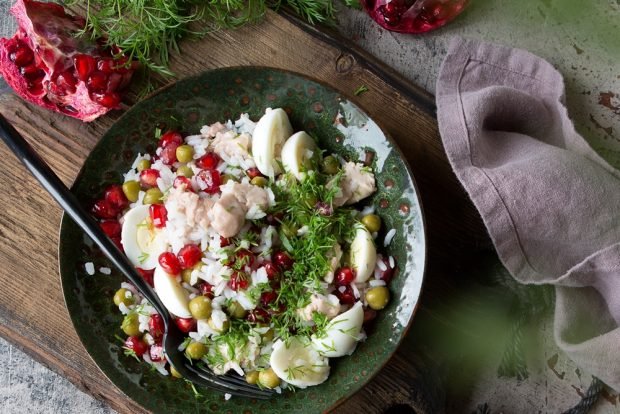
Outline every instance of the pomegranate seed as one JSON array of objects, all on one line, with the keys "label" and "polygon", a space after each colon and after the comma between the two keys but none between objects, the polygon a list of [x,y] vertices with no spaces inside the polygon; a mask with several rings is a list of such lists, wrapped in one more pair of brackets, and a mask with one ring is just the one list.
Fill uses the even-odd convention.
[{"label": "pomegranate seed", "polygon": [[257,308],[249,312],[246,318],[250,323],[264,323],[269,321],[270,317],[269,313],[265,310],[260,308]]},{"label": "pomegranate seed", "polygon": [[182,176],[177,176],[173,182],[173,186],[174,188],[178,188],[182,187],[186,190],[193,192],[193,188],[191,184],[191,180],[186,177]]},{"label": "pomegranate seed", "polygon": [[246,275],[240,272],[234,272],[229,281],[228,284],[231,289],[235,291],[248,289],[249,285],[249,281],[247,279]]},{"label": "pomegranate seed", "polygon": [[112,240],[121,252],[124,252],[124,249],[121,241],[121,237],[120,236],[116,236],[111,238]]},{"label": "pomegranate seed", "polygon": [[163,148],[161,152],[160,157],[163,163],[167,165],[171,165],[175,163],[177,160],[176,153],[176,149],[180,146],[175,143],[171,143],[163,147]]},{"label": "pomegranate seed", "polygon": [[179,132],[175,131],[168,131],[162,135],[159,141],[158,146],[164,148],[171,144],[176,144],[177,147],[183,144],[183,140],[182,136]]},{"label": "pomegranate seed", "polygon": [[268,313],[271,315],[275,315],[283,313],[286,309],[286,307],[284,303],[281,303],[276,307],[275,308],[273,304],[268,310]]},{"label": "pomegranate seed", "polygon": [[207,282],[203,282],[198,286],[199,292],[200,290],[201,295],[205,296],[211,299],[214,297],[213,289],[213,285]]},{"label": "pomegranate seed", "polygon": [[196,165],[198,168],[210,170],[215,170],[221,159],[218,155],[213,152],[209,152],[197,160],[196,161]]},{"label": "pomegranate seed", "polygon": [[64,73],[59,74],[54,83],[59,87],[73,94],[76,90],[77,81],[72,73],[68,71],[62,72]]},{"label": "pomegranate seed", "polygon": [[114,72],[114,67],[115,65],[113,59],[109,58],[101,58],[97,63],[97,68],[98,70],[108,74]]},{"label": "pomegranate seed", "polygon": [[178,259],[176,255],[171,252],[165,252],[159,255],[158,261],[161,266],[168,274],[173,275],[178,275],[181,271],[181,267]]},{"label": "pomegranate seed", "polygon": [[150,335],[157,341],[162,338],[165,328],[164,323],[162,317],[158,314],[151,315],[148,323]]},{"label": "pomegranate seed", "polygon": [[37,67],[34,65],[27,65],[29,66],[21,67],[20,72],[24,78],[30,81],[34,81],[40,79],[41,79],[45,76],[45,72],[41,69]]},{"label": "pomegranate seed", "polygon": [[107,84],[105,90],[107,92],[113,92],[122,88],[120,87],[123,82],[123,75],[116,73],[112,73],[108,75],[108,79]]},{"label": "pomegranate seed", "polygon": [[167,211],[166,207],[162,204],[151,204],[149,207],[149,215],[152,221],[153,225],[157,228],[161,228],[165,227],[167,220]]},{"label": "pomegranate seed", "polygon": [[42,78],[28,83],[27,88],[28,91],[31,95],[38,96],[45,94],[45,90],[42,84]]},{"label": "pomegranate seed", "polygon": [[385,281],[387,285],[392,279],[394,275],[396,268],[396,263],[394,263],[394,268],[390,268],[389,258],[387,257],[382,257],[382,260],[386,266],[386,270],[380,272],[380,279]]},{"label": "pomegranate seed", "polygon": [[200,261],[202,257],[202,252],[199,246],[192,244],[187,244],[180,249],[177,256],[179,262],[182,269],[190,269]]},{"label": "pomegranate seed", "polygon": [[105,191],[104,195],[104,199],[114,206],[119,210],[123,210],[129,206],[129,202],[124,193],[121,186],[117,185],[112,185]]},{"label": "pomegranate seed", "polygon": [[370,308],[365,308],[364,310],[363,323],[367,323],[375,319],[377,315],[377,312],[374,310]]},{"label": "pomegranate seed", "polygon": [[101,228],[107,236],[111,238],[118,237],[120,236],[122,228],[119,222],[115,220],[105,220],[99,223],[99,224]]},{"label": "pomegranate seed", "polygon": [[253,266],[255,262],[255,258],[254,254],[250,251],[246,249],[241,249],[235,253],[235,264],[242,267],[248,266],[252,267]]},{"label": "pomegranate seed", "polygon": [[268,261],[263,263],[263,266],[265,269],[269,280],[277,280],[279,277],[280,270],[279,269],[274,263]]},{"label": "pomegranate seed", "polygon": [[114,206],[108,201],[104,199],[101,199],[94,203],[92,210],[92,213],[97,217],[103,219],[112,219],[116,218],[119,212],[115,206]]},{"label": "pomegranate seed", "polygon": [[130,336],[125,340],[123,348],[133,351],[137,357],[141,357],[148,350],[148,346],[140,337],[134,336]]},{"label": "pomegranate seed", "polygon": [[156,343],[156,344],[151,345],[149,349],[149,353],[150,359],[154,362],[158,362],[162,361],[164,357],[163,352],[163,348],[161,344],[160,343]]},{"label": "pomegranate seed", "polygon": [[108,92],[101,94],[91,94],[91,99],[103,106],[107,108],[113,108],[117,107],[120,103],[121,99],[120,100],[120,95],[114,92]]},{"label": "pomegranate seed", "polygon": [[229,238],[225,238],[221,236],[220,237],[220,247],[225,247],[230,245],[231,244],[231,240]]},{"label": "pomegranate seed", "polygon": [[338,269],[336,273],[336,281],[335,279],[336,284],[340,286],[344,286],[348,285],[353,282],[355,278],[355,274],[354,270],[349,267],[343,267],[339,269]]},{"label": "pomegranate seed", "polygon": [[331,216],[333,213],[333,209],[332,205],[325,202],[320,202],[320,201],[316,203],[315,207],[320,215],[327,216]]},{"label": "pomegranate seed", "polygon": [[294,263],[294,261],[290,256],[290,255],[283,251],[279,251],[274,254],[273,262],[281,269],[285,271],[291,269]]},{"label": "pomegranate seed", "polygon": [[15,51],[9,55],[9,59],[15,63],[19,67],[24,67],[30,64],[34,59],[34,55],[31,49],[23,43],[20,43]]},{"label": "pomegranate seed", "polygon": [[151,168],[143,170],[140,174],[140,183],[141,183],[143,187],[148,188],[157,186],[157,180],[159,177],[159,171]]},{"label": "pomegranate seed", "polygon": [[136,269],[140,274],[145,281],[152,287],[154,286],[153,278],[154,274],[154,269],[147,270],[137,267]]},{"label": "pomegranate seed", "polygon": [[246,172],[247,176],[251,179],[250,180],[256,177],[264,177],[264,175],[262,174],[258,168],[254,167],[247,169]]},{"label": "pomegranate seed", "polygon": [[192,318],[179,318],[175,320],[175,321],[178,327],[182,332],[187,333],[194,331],[196,328],[196,321]]},{"label": "pomegranate seed", "polygon": [[96,62],[93,56],[82,54],[77,54],[74,58],[74,66],[76,70],[77,76],[81,81],[87,81],[90,74],[95,70],[96,66]]},{"label": "pomegranate seed", "polygon": [[89,90],[93,92],[100,93],[104,92],[106,90],[108,78],[107,74],[101,71],[94,71],[88,78],[87,85]]},{"label": "pomegranate seed", "polygon": [[267,307],[271,304],[275,302],[278,296],[278,294],[274,291],[266,291],[261,294],[260,300],[263,307]]},{"label": "pomegranate seed", "polygon": [[219,188],[221,183],[220,173],[216,170],[201,170],[196,177],[196,181],[199,188],[207,193],[212,194],[219,192]]},{"label": "pomegranate seed", "polygon": [[[335,290],[334,292],[335,296],[337,296],[340,302],[340,303],[349,305],[354,303],[355,301],[355,297],[353,291],[353,290],[350,285],[346,285],[348,286],[342,286]],[[340,290],[342,289],[343,291]]]}]

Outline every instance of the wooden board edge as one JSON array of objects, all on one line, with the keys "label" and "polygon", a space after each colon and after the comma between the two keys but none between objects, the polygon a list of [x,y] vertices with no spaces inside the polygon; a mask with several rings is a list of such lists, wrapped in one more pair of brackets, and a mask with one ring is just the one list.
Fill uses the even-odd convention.
[{"label": "wooden board edge", "polygon": [[351,40],[347,39],[330,27],[323,25],[320,26],[311,24],[297,16],[294,12],[284,6],[277,12],[283,17],[297,27],[319,40],[354,57],[360,66],[374,73],[397,91],[408,99],[414,102],[431,117],[436,118],[436,112],[435,97],[424,89],[406,79],[396,71],[374,56],[355,45],[350,44]]}]

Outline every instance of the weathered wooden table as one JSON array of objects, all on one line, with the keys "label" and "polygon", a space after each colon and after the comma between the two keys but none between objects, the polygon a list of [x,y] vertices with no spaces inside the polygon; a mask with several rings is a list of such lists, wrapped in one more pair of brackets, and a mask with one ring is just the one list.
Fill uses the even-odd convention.
[{"label": "weathered wooden table", "polygon": [[[515,291],[498,285],[495,280],[504,277],[492,254],[483,230],[438,153],[441,149],[438,139],[428,154],[420,153],[408,159],[416,162],[414,170],[422,168],[439,176],[438,181],[447,184],[444,188],[433,188],[429,206],[444,209],[444,218],[435,212],[429,226],[438,232],[430,238],[435,250],[416,323],[404,346],[416,354],[415,360],[409,361],[399,357],[364,391],[340,408],[338,412],[353,412],[365,406],[368,412],[378,412],[393,404],[392,412],[406,412],[398,403],[415,404],[425,397],[434,399],[428,406],[441,407],[446,401],[446,412],[471,412],[487,402],[492,412],[560,412],[576,404],[590,383],[592,377],[579,371],[553,347],[548,316],[539,324],[523,318],[518,305],[532,298],[516,298]],[[518,8],[508,0],[494,2],[478,0],[469,10],[449,27],[430,35],[415,37],[384,32],[362,13],[347,11],[341,14],[340,32],[366,50],[377,56],[409,80],[432,92],[437,71],[451,34],[479,37],[524,47],[549,59],[567,76],[568,107],[580,131],[611,162],[620,165],[619,106],[614,93],[620,92],[620,55],[617,44],[605,31],[607,23],[620,16],[619,7],[612,2],[591,6],[588,15],[581,14],[579,26],[574,24],[568,7],[560,9],[554,1],[523,1]],[[0,353],[0,405],[2,412],[106,412],[110,409],[76,392],[59,377],[54,376],[20,355],[18,366],[13,360],[18,351],[5,344]],[[55,359],[26,340],[28,351],[98,397],[125,411],[129,410],[99,377],[78,372],[70,354],[62,354]],[[1,227],[5,244],[39,236],[47,247],[55,244],[59,212],[55,207],[45,219],[44,234],[17,221],[16,209],[3,212]],[[50,128],[52,140],[42,151],[51,162],[67,168],[66,180],[70,180],[87,148],[63,137],[64,131]],[[43,206],[51,204],[50,199],[29,180],[26,188],[14,185],[14,171],[28,179],[14,160],[8,159],[9,170],[2,178],[3,188],[26,190],[17,200]],[[498,367],[511,342],[521,338],[534,346],[518,348],[527,364],[515,363],[515,358],[506,359],[514,366],[503,367],[502,373],[513,377],[498,377]],[[35,320],[44,304],[58,301],[58,291],[32,293],[39,302],[37,306],[25,306],[23,320]],[[3,326],[0,333],[18,342],[29,334],[29,326]],[[599,401],[596,412],[616,412],[617,396],[608,393]],[[10,262],[1,273],[1,277],[21,277],[30,267]],[[3,246],[0,251],[3,262],[17,258],[21,246]],[[407,381],[426,383],[418,395],[405,385]],[[44,259],[53,262],[46,268],[55,270],[55,251],[46,251]],[[213,40],[222,43],[234,41],[234,37],[222,33]],[[396,96],[385,101],[386,113],[391,104],[398,106],[403,102]],[[4,208],[10,204],[10,191],[5,191],[0,200]],[[545,301],[545,292],[535,291],[528,296]],[[93,131],[85,127],[84,131],[91,134],[110,124],[105,122]],[[0,319],[4,323],[16,316],[3,314]],[[26,276],[36,290],[36,276]],[[35,338],[43,346],[47,346],[44,336]],[[80,344],[67,344],[70,349],[81,349]],[[513,376],[527,373],[528,379],[519,379]],[[92,369],[92,362],[85,360],[86,368]],[[460,202],[445,207],[452,199]],[[57,318],[69,318],[60,311]],[[416,372],[404,372],[405,365]],[[258,27],[256,36],[266,30]],[[58,153],[70,157],[63,160]],[[417,146],[421,152],[428,147]],[[497,343],[489,342],[495,336]]]}]

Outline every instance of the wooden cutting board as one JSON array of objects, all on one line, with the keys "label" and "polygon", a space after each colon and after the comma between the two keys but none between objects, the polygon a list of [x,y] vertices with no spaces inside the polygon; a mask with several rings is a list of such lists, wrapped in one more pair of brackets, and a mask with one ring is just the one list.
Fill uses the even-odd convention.
[{"label": "wooden cutting board", "polygon": [[[438,135],[433,98],[418,88],[405,82],[392,71],[334,34],[319,31],[290,16],[268,12],[263,23],[237,30],[214,33],[199,41],[187,41],[181,44],[182,55],[173,57],[172,68],[181,78],[213,68],[244,65],[261,65],[291,70],[326,83],[350,97],[395,138],[410,164],[418,183],[426,213],[429,259],[422,304],[444,291],[445,264],[467,254],[468,246],[484,245],[488,242],[477,215],[451,172]],[[83,348],[73,328],[63,301],[57,263],[58,230],[62,211],[7,149],[0,144],[0,156],[5,167],[0,170],[1,191],[0,196],[0,262],[0,334],[42,363],[63,375],[83,390],[104,401],[121,413],[140,413],[146,411],[121,393],[98,369]],[[394,357],[371,383],[334,411],[338,413],[403,413],[410,406],[419,413],[443,411],[443,392],[435,363],[427,359],[415,345],[419,338],[411,333]],[[72,183],[88,153],[121,113],[117,112],[88,124],[31,106],[14,95],[0,96],[0,110],[33,145],[68,186]],[[353,92],[364,84],[369,91],[355,98]]]}]

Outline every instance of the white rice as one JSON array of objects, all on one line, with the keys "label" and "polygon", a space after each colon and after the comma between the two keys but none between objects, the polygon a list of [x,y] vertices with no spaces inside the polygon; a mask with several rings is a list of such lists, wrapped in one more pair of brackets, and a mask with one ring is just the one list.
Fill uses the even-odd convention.
[{"label": "white rice", "polygon": [[389,256],[389,265],[391,269],[394,269],[395,267],[395,260],[393,256]]},{"label": "white rice", "polygon": [[227,401],[231,399],[232,395],[228,393],[225,393],[224,395],[224,399]]},{"label": "white rice", "polygon": [[88,262],[84,265],[86,273],[91,276],[95,274],[95,268],[93,263],[92,262]]},{"label": "white rice", "polygon": [[99,272],[105,275],[110,275],[111,273],[111,269],[107,267],[100,267],[99,270]]},{"label": "white rice", "polygon": [[384,280],[378,280],[374,279],[376,280],[370,280],[369,282],[369,286],[373,287],[382,286],[386,286],[386,284]]},{"label": "white rice", "polygon": [[386,271],[387,269],[387,267],[383,260],[380,258],[378,258],[377,263],[377,267],[382,271]]},{"label": "white rice", "polygon": [[389,230],[385,237],[383,245],[386,247],[389,245],[395,236],[396,234],[396,230],[394,229],[390,229],[392,230]]}]

